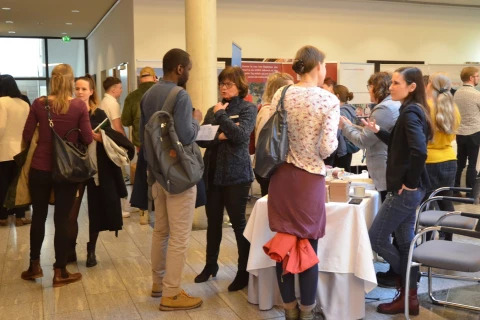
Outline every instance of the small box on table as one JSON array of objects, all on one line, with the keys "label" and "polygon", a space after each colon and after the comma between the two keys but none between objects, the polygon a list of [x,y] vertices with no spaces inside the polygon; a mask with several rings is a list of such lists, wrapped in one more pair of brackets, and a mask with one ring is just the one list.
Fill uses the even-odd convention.
[{"label": "small box on table", "polygon": [[327,186],[328,184],[329,196],[329,201],[334,202],[348,202],[349,200],[350,181],[338,180],[332,180],[330,181],[326,181]]}]

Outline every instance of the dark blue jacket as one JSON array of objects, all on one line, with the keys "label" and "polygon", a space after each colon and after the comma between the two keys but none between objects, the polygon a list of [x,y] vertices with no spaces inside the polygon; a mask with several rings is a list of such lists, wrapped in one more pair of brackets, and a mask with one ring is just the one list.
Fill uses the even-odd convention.
[{"label": "dark blue jacket", "polygon": [[[237,96],[230,100],[228,107],[224,110],[220,110],[214,114],[213,107],[208,110],[203,124],[220,125],[219,130],[214,140],[210,141],[199,141],[197,142],[200,147],[206,148],[204,159],[205,168],[204,173],[204,178],[208,190],[209,176],[209,172],[213,172],[213,184],[220,186],[226,186],[239,184],[248,182],[252,182],[254,178],[249,150],[250,136],[255,126],[256,121],[257,109],[255,105]],[[223,132],[228,139],[222,141],[218,139],[219,134]]]}]

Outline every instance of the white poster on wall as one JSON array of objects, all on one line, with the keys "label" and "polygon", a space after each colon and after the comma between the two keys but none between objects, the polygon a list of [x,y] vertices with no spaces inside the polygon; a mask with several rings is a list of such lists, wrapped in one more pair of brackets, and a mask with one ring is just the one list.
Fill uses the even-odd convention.
[{"label": "white poster on wall", "polygon": [[368,80],[370,76],[374,73],[374,63],[349,63],[340,62],[338,65],[338,83],[347,87],[354,95],[354,99],[348,103],[355,104],[366,104],[370,103],[370,98],[367,87]]}]

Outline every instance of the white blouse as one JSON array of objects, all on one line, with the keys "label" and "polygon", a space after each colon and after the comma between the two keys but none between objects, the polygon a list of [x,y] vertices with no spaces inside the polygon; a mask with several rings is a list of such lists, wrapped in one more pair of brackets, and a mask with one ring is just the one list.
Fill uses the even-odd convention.
[{"label": "white blouse", "polygon": [[[337,97],[325,90],[318,87],[309,87],[291,86],[286,92],[284,104],[287,114],[289,145],[289,150],[286,161],[310,173],[322,175],[326,175],[326,169],[323,160],[335,151],[338,145],[337,132],[339,123],[340,111],[339,101]],[[272,101],[272,106],[276,106],[280,99],[283,88],[280,88],[276,93]],[[275,107],[271,109],[275,112]]]}]

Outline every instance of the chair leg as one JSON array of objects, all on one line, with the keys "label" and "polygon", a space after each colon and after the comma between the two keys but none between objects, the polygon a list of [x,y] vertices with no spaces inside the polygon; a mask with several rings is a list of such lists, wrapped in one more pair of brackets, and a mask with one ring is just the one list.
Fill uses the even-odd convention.
[{"label": "chair leg", "polygon": [[457,308],[462,309],[477,311],[480,311],[480,307],[477,307],[463,304],[455,303],[437,299],[433,295],[432,281],[433,277],[432,268],[428,267],[428,293],[431,300],[433,304],[443,306],[448,306]]},{"label": "chair leg", "polygon": [[[469,277],[463,276],[449,275],[434,273],[432,273],[432,277],[437,278],[441,278],[458,280],[467,281],[476,281],[480,283],[480,278],[476,277]],[[426,272],[421,272],[421,276],[424,277],[428,277],[428,273]]]}]

